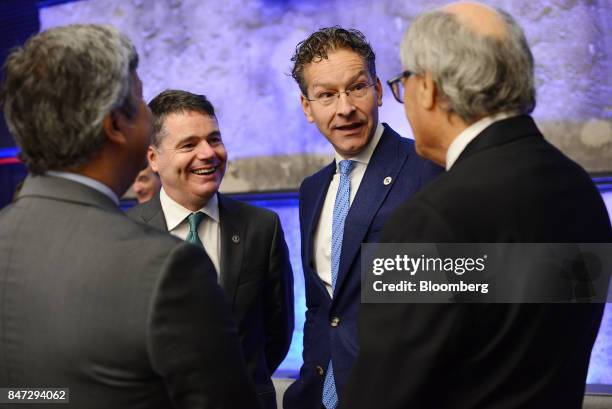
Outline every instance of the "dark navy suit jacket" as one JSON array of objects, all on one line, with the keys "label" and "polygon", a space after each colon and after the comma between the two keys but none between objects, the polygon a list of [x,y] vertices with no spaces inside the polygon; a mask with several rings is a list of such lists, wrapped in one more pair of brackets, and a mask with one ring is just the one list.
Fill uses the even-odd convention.
[{"label": "dark navy suit jacket", "polygon": [[[385,129],[369,163],[346,219],[340,263],[333,300],[329,295],[323,283],[314,269],[313,239],[328,188],[336,169],[335,161],[302,182],[299,202],[303,268],[305,280],[307,309],[304,330],[303,364],[299,379],[290,386],[284,396],[284,409],[309,409],[321,407],[322,387],[329,360],[333,360],[336,387],[341,400],[343,388],[358,351],[357,336],[357,316],[360,304],[360,243],[376,242],[386,219],[398,205],[405,201],[443,169],[419,157],[414,150],[414,144],[411,140],[401,137],[387,125],[383,124]],[[391,183],[385,184],[385,178],[391,178]]]}]

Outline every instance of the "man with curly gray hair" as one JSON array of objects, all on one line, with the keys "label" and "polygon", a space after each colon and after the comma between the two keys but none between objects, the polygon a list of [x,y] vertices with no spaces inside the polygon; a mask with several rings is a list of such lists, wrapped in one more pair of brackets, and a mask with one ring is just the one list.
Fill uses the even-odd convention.
[{"label": "man with curly gray hair", "polygon": [[[248,376],[229,308],[216,279],[215,267],[202,249],[128,219],[118,207],[120,197],[145,165],[145,156],[152,134],[152,116],[142,97],[142,84],[137,74],[138,54],[129,39],[110,26],[73,25],[51,29],[36,35],[10,53],[4,67],[3,106],[7,123],[30,174],[15,202],[0,212],[0,387],[12,389],[57,387],[47,395],[35,390],[31,397],[46,396],[78,408],[258,408],[256,394]],[[14,391],[7,397],[20,398]]]},{"label": "man with curly gray hair", "polygon": [[[611,243],[612,233],[605,205],[588,174],[545,140],[530,115],[535,105],[534,62],[522,29],[509,14],[477,3],[461,2],[418,16],[411,24],[400,47],[404,71],[389,82],[398,101],[403,102],[419,154],[446,167],[447,171],[397,209],[380,235],[383,243]],[[448,409],[475,408],[581,408],[590,353],[601,321],[603,304],[475,304],[363,304],[359,321],[361,349],[344,393],[343,408],[357,409],[424,408]],[[546,273],[539,264],[530,285]],[[554,265],[554,277],[564,277],[563,266]],[[544,292],[553,291],[554,285],[548,282]],[[500,294],[506,289],[499,286],[494,289]],[[487,279],[496,272],[487,271]]]}]

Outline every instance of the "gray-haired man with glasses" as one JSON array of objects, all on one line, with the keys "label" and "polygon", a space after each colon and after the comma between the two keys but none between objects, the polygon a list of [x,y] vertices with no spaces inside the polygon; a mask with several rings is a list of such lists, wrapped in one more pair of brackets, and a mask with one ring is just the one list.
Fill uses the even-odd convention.
[{"label": "gray-haired man with glasses", "polygon": [[[396,210],[379,236],[382,243],[537,243],[601,243],[612,243],[612,230],[604,202],[587,172],[546,141],[531,116],[536,102],[534,60],[522,28],[507,12],[474,2],[458,2],[421,14],[412,20],[401,44],[402,64],[407,70],[389,82],[397,100],[402,102],[415,137],[417,153],[445,167],[447,171]],[[521,267],[530,272],[530,280],[524,291],[542,298],[540,303],[485,303],[469,296],[470,303],[415,304],[411,303],[364,304],[359,316],[360,351],[347,385],[341,407],[348,409],[434,408],[439,409],[499,409],[582,408],[589,358],[602,317],[604,305],[583,303],[578,297],[570,303],[550,302],[549,295],[568,288],[549,278],[567,276],[567,264],[579,265],[557,260],[549,265],[526,255],[520,259]],[[488,264],[487,281],[499,283],[500,275],[509,275]],[[508,290],[497,284],[498,295]],[[515,257],[506,252],[506,260],[517,261]],[[513,281],[513,273],[502,280]],[[459,302],[462,295],[451,297]]]},{"label": "gray-haired man with glasses", "polygon": [[413,73],[409,70],[405,70],[400,74],[391,79],[387,80],[387,84],[388,84],[396,101],[403,104],[403,99],[404,91],[403,84],[406,79],[410,77]]},{"label": "gray-haired man with glasses", "polygon": [[356,30],[331,27],[318,30],[298,45],[292,60],[294,64],[292,73],[301,90],[301,104],[307,120],[315,125],[335,149],[335,161],[303,181],[300,190],[300,212],[302,259],[305,280],[307,309],[304,331],[304,363],[298,380],[288,388],[284,398],[284,409],[335,408],[342,396],[342,390],[358,350],[356,321],[360,303],[360,246],[362,242],[376,242],[382,226],[395,207],[407,199],[438,173],[440,169],[416,155],[413,142],[401,137],[388,126],[378,121],[378,107],[382,105],[382,86],[375,69],[375,54],[362,33]]}]

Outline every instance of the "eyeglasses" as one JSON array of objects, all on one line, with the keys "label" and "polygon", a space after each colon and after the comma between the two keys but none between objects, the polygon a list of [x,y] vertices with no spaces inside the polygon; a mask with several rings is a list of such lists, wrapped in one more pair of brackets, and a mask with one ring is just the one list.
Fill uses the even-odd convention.
[{"label": "eyeglasses", "polygon": [[366,96],[369,88],[375,86],[375,83],[369,84],[364,82],[361,82],[350,85],[345,91],[325,91],[320,93],[316,95],[314,99],[311,99],[306,96],[307,101],[315,101],[319,103],[324,106],[328,106],[339,100],[341,94],[345,94],[349,97],[356,98],[361,98]]},{"label": "eyeglasses", "polygon": [[398,102],[403,104],[403,96],[404,92],[403,85],[403,80],[408,78],[415,73],[407,70],[397,76],[387,81],[387,83],[391,89],[394,97]]}]

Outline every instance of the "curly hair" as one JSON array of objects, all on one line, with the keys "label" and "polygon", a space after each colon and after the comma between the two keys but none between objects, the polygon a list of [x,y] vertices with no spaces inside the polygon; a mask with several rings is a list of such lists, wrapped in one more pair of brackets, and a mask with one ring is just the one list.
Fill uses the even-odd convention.
[{"label": "curly hair", "polygon": [[295,52],[291,59],[294,64],[292,71],[292,76],[298,84],[302,93],[307,95],[307,85],[304,78],[304,66],[314,61],[317,62],[328,58],[327,53],[334,50],[343,49],[351,50],[361,56],[366,64],[369,72],[372,78],[376,78],[375,59],[375,53],[366,39],[363,33],[355,29],[345,29],[338,26],[319,29],[297,45]]}]

